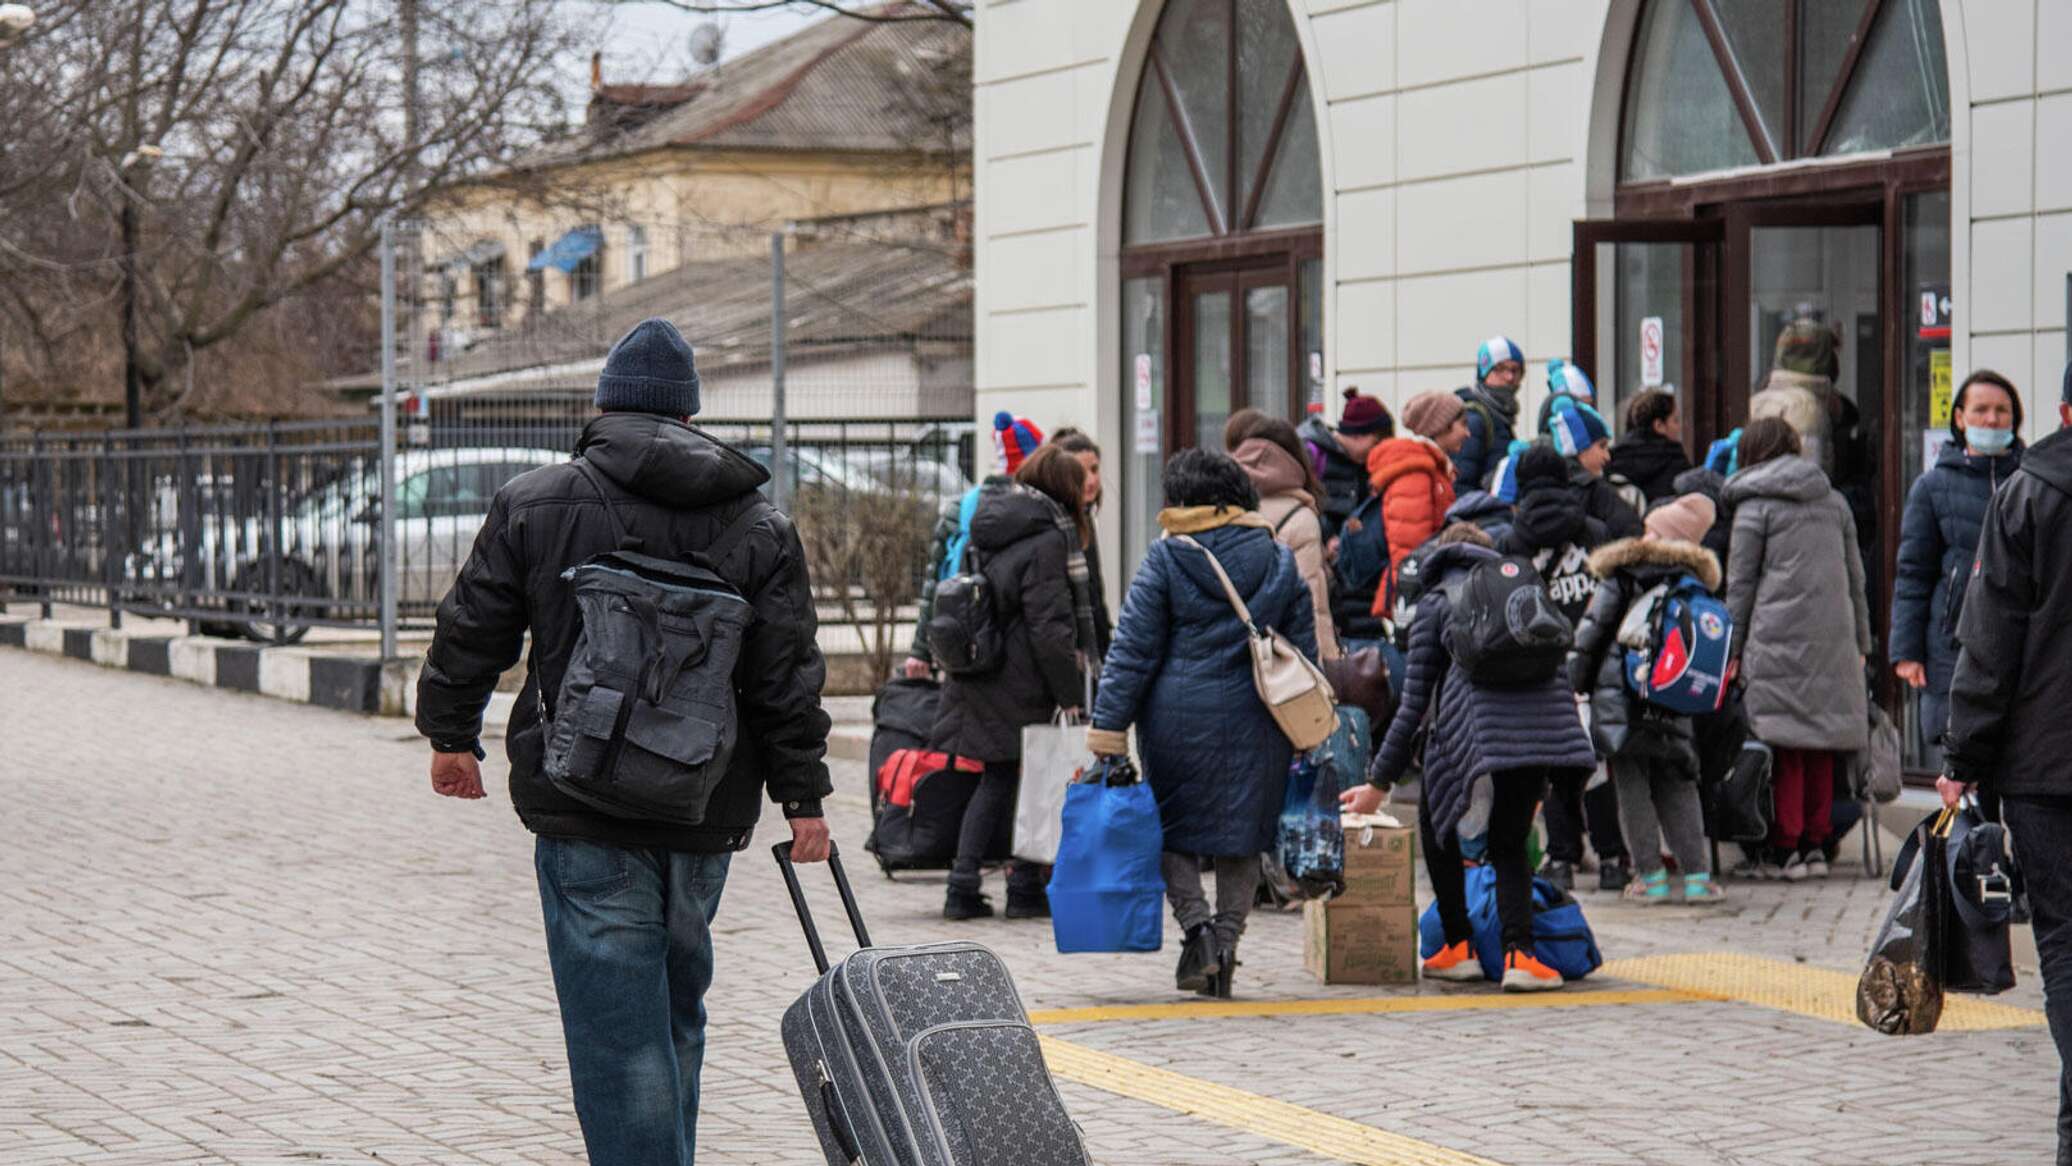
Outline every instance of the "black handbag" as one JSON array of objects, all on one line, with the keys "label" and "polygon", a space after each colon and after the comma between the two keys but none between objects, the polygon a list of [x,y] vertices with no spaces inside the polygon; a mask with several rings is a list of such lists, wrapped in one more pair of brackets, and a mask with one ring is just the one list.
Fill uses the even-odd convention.
[{"label": "black handbag", "polygon": [[1769,836],[1772,807],[1771,787],[1774,756],[1771,749],[1759,740],[1745,740],[1731,768],[1714,795],[1714,839],[1758,844]]},{"label": "black handbag", "polygon": [[1943,985],[1947,991],[1992,995],[2015,986],[2010,930],[2017,880],[2005,827],[1985,820],[1969,803],[1954,815],[1945,848],[1950,889],[1951,925],[1943,932],[1941,948]]}]

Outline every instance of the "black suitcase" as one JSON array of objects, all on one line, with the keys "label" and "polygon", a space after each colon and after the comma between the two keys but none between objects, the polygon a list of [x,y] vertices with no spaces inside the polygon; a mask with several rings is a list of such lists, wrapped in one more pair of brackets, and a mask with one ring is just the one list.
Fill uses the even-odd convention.
[{"label": "black suitcase", "polygon": [[1010,977],[1000,959],[980,944],[956,942],[900,947],[873,947],[837,854],[827,862],[861,949],[830,968],[785,842],[772,847],[821,977],[784,1014],[781,1030],[788,1057],[827,1161],[838,1166],[1090,1166],[1077,1129],[1064,1107]]},{"label": "black suitcase", "polygon": [[940,701],[940,685],[934,680],[899,677],[890,681],[876,693],[872,707],[873,731],[868,750],[868,779],[873,813],[879,808],[877,776],[890,754],[902,748],[930,748]]}]

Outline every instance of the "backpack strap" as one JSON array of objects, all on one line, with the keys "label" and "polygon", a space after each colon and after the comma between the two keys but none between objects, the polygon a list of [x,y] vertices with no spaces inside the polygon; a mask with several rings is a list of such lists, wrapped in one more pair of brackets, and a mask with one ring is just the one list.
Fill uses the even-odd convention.
[{"label": "backpack strap", "polygon": [[1277,541],[1282,530],[1303,507],[1298,504],[1290,509],[1272,528],[1272,534]]},{"label": "backpack strap", "polygon": [[1241,621],[1253,635],[1260,633],[1246,604],[1216,556],[1204,546],[1190,536],[1180,535],[1173,540],[1199,551],[1205,556],[1224,590],[1229,603]]},{"label": "backpack strap", "polygon": [[596,471],[586,458],[578,457],[573,462],[578,472],[590,486],[604,510],[606,516],[613,529],[619,549],[639,550],[644,540],[632,538],[613,507],[603,488]]}]

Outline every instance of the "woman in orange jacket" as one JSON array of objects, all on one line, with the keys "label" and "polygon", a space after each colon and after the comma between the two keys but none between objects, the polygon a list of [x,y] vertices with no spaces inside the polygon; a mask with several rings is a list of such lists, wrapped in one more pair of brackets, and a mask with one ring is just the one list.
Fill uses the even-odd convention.
[{"label": "woman in orange jacket", "polygon": [[1373,489],[1380,498],[1390,562],[1373,601],[1372,614],[1387,617],[1395,608],[1397,569],[1407,556],[1439,532],[1455,499],[1451,455],[1459,450],[1468,436],[1461,399],[1450,393],[1431,391],[1415,395],[1404,407],[1400,416],[1410,436],[1385,439],[1370,452],[1367,466]]}]

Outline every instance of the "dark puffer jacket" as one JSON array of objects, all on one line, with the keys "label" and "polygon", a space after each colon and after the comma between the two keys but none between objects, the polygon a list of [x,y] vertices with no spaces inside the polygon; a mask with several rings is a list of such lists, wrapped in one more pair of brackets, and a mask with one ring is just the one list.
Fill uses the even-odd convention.
[{"label": "dark puffer jacket", "polygon": [[790,817],[817,817],[831,785],[823,759],[830,722],[819,701],[826,668],[816,642],[816,616],[801,543],[789,521],[757,493],[769,473],[712,437],[673,419],[617,412],[590,421],[576,449],[601,475],[612,509],[646,554],[684,558],[700,552],[750,507],[765,511],[717,570],[748,598],[756,611],[734,672],[740,716],[739,745],[699,827],[675,827],[604,816],[560,793],[540,772],[543,754],[541,691],[557,695],[580,626],[577,608],[562,572],[618,545],[598,494],[573,464],[544,467],[519,476],[498,490],[470,557],[439,607],[437,632],[419,680],[416,726],[440,751],[474,749],[484,707],[501,674],[516,662],[530,630],[529,674],[512,712],[507,734],[511,800],[525,826],[538,834],[705,853],[745,848],[758,817],[764,786]]},{"label": "dark puffer jacket", "polygon": [[1603,523],[1587,514],[1581,493],[1571,487],[1537,486],[1525,493],[1515,510],[1512,527],[1495,541],[1498,553],[1531,558],[1562,614],[1573,624],[1582,619],[1596,585],[1588,566],[1588,554],[1611,539]]},{"label": "dark puffer jacket", "polygon": [[1445,523],[1449,525],[1457,521],[1464,521],[1476,526],[1495,541],[1511,529],[1514,522],[1514,507],[1491,493],[1481,490],[1472,490],[1457,497],[1453,505],[1445,512]]},{"label": "dark puffer jacket", "polygon": [[961,757],[988,762],[1020,760],[1022,727],[1049,722],[1059,708],[1079,707],[1085,699],[1076,654],[1072,588],[1066,567],[1071,544],[1060,523],[1063,510],[1044,494],[1014,482],[987,482],[971,524],[971,550],[992,589],[996,625],[1002,638],[1003,662],[997,670],[978,676],[947,676],[942,688],[934,746]]},{"label": "dark puffer jacket", "polygon": [[1617,487],[1603,476],[1592,474],[1571,457],[1568,461],[1571,482],[1581,494],[1586,513],[1603,524],[1611,538],[1641,537],[1645,529],[1641,514],[1621,496]]},{"label": "dark puffer jacket", "polygon": [[1492,474],[1517,434],[1518,402],[1516,389],[1494,390],[1478,382],[1455,391],[1466,407],[1463,416],[1469,436],[1452,459],[1455,472],[1454,484],[1456,493],[1488,488]]},{"label": "dark puffer jacket", "polygon": [[[1140,757],[1159,806],[1166,851],[1237,857],[1260,854],[1272,844],[1293,750],[1254,690],[1247,635],[1207,560],[1200,552],[1167,538],[1152,544],[1126,596],[1092,718],[1095,728],[1119,732],[1136,724]],[[1289,551],[1261,527],[1230,524],[1191,535],[1218,558],[1259,624],[1276,629],[1313,660],[1316,652],[1313,605]]]},{"label": "dark puffer jacket", "polygon": [[1346,521],[1371,492],[1364,460],[1355,459],[1346,452],[1335,434],[1319,415],[1307,418],[1298,432],[1311,455],[1312,465],[1325,489],[1325,497],[1320,500],[1322,535],[1326,543],[1340,534]]},{"label": "dark puffer jacket", "polygon": [[1970,583],[1958,629],[1961,650],[1951,691],[1951,714],[1944,752],[1949,775],[1965,782],[1983,782],[1990,791],[2017,796],[2072,796],[2072,717],[2066,714],[2072,707],[2072,429],[2037,442],[2024,456],[2022,468],[2002,485],[1986,515],[1979,550],[1979,566]]},{"label": "dark puffer jacket", "polygon": [[1691,718],[1671,713],[1634,697],[1624,680],[1625,651],[1616,642],[1620,626],[1636,598],[1654,587],[1690,574],[1709,590],[1718,592],[1722,569],[1711,553],[1691,542],[1625,538],[1600,547],[1589,558],[1590,571],[1599,581],[1582,624],[1577,627],[1575,645],[1569,661],[1569,682],[1574,693],[1590,698],[1592,740],[1601,756],[1671,764],[1694,781],[1700,774]]},{"label": "dark puffer jacket", "polygon": [[1595,768],[1596,756],[1563,676],[1557,675],[1536,686],[1499,689],[1475,685],[1454,666],[1445,646],[1445,632],[1451,618],[1450,600],[1443,585],[1481,560],[1497,556],[1492,549],[1457,542],[1433,549],[1423,566],[1428,588],[1413,620],[1400,702],[1368,774],[1374,784],[1391,785],[1400,779],[1412,761],[1414,739],[1429,714],[1430,730],[1425,750],[1422,797],[1429,800],[1439,838],[1449,838],[1467,806],[1474,776],[1534,766],[1585,771]]},{"label": "dark puffer jacket", "polygon": [[1906,499],[1894,585],[1890,646],[1891,660],[1925,663],[1930,693],[1946,693],[1954,673],[1958,651],[1956,629],[1985,514],[1995,490],[2020,466],[2021,447],[1997,458],[1971,454],[1954,441],[1943,448],[1935,465],[1914,482]]},{"label": "dark puffer jacket", "polygon": [[1640,488],[1649,502],[1677,495],[1674,479],[1692,465],[1682,444],[1652,431],[1630,429],[1613,444],[1607,472],[1621,475]]}]

